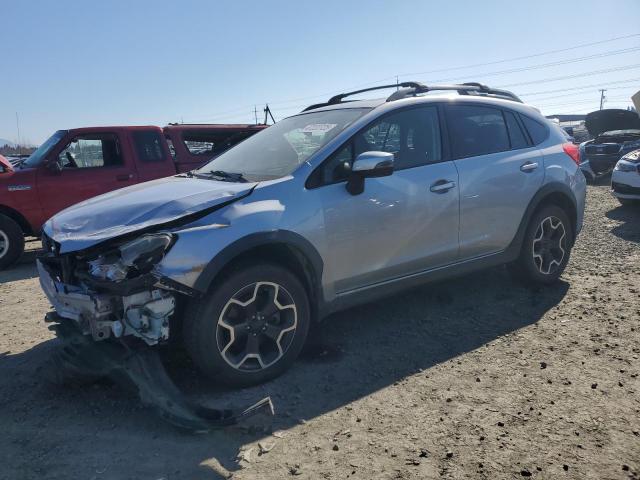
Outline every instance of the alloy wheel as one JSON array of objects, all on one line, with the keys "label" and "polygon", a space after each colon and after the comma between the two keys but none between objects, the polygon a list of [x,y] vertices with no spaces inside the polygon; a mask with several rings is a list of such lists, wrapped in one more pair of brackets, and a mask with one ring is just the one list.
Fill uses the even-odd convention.
[{"label": "alloy wheel", "polygon": [[545,275],[553,274],[561,265],[566,253],[565,243],[566,235],[566,231],[563,222],[558,218],[554,216],[550,216],[543,219],[538,226],[533,242],[533,260],[539,272]]},{"label": "alloy wheel", "polygon": [[0,231],[0,258],[4,257],[7,253],[9,250],[9,239],[5,232],[1,230]]},{"label": "alloy wheel", "polygon": [[233,368],[243,371],[259,371],[269,367],[282,358],[293,341],[297,325],[297,309],[292,296],[283,286],[272,282],[256,282],[242,288],[231,297],[222,310],[218,318],[216,334],[217,346],[224,360]]}]

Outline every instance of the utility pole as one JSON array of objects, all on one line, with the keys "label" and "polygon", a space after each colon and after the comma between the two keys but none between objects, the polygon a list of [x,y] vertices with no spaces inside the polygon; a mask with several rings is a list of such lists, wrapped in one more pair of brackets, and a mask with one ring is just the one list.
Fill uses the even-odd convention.
[{"label": "utility pole", "polygon": [[16,119],[17,133],[18,137],[17,139],[18,155],[22,154],[21,153],[21,140],[20,136],[19,117],[18,112],[16,112]]},{"label": "utility pole", "polygon": [[258,106],[254,105],[254,111],[255,123],[257,126],[258,122],[257,111],[257,107]]},{"label": "utility pole", "polygon": [[399,89],[399,79],[397,75],[396,76],[396,88],[398,92]]},{"label": "utility pole", "polygon": [[600,93],[601,93],[600,102],[600,108],[598,109],[602,110],[603,108],[604,103],[606,99],[605,95],[606,89],[599,89]]},{"label": "utility pole", "polygon": [[268,104],[266,104],[264,110],[265,116],[264,120],[264,124],[267,125],[267,122],[269,116],[274,124],[276,123]]}]

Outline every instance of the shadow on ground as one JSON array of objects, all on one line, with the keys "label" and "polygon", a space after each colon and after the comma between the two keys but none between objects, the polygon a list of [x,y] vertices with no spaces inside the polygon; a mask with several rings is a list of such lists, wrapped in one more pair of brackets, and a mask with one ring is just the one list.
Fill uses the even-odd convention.
[{"label": "shadow on ground", "polygon": [[616,208],[610,210],[605,214],[607,218],[621,222],[619,225],[617,225],[611,229],[611,233],[624,240],[637,243],[640,243],[640,231],[638,228],[638,224],[640,224],[640,202],[639,204],[627,205],[621,205]]},{"label": "shadow on ground", "polygon": [[[455,280],[424,286],[390,298],[334,315],[321,324],[321,334],[289,372],[268,384],[248,389],[232,390],[216,386],[197,373],[184,355],[174,354],[168,360],[169,371],[188,395],[217,406],[230,406],[249,403],[270,394],[277,413],[264,430],[261,420],[204,435],[182,433],[162,422],[139,404],[135,397],[110,384],[65,388],[54,387],[43,382],[40,372],[57,342],[50,339],[18,355],[0,355],[0,378],[5,379],[0,400],[0,424],[5,426],[5,440],[0,440],[0,449],[16,461],[24,462],[24,478],[36,478],[40,473],[34,465],[47,465],[48,478],[91,477],[93,467],[108,468],[109,474],[99,478],[158,478],[166,474],[183,478],[223,478],[225,472],[237,469],[236,457],[240,447],[265,435],[271,430],[282,430],[349,404],[416,373],[475,349],[501,336],[535,323],[550,309],[561,302],[569,287],[563,282],[544,289],[532,290],[514,284],[503,269],[498,268]],[[40,455],[38,462],[29,461],[34,455]]]},{"label": "shadow on ground", "polygon": [[39,250],[29,250],[24,253],[16,263],[10,267],[4,270],[0,270],[0,284],[37,277],[38,276],[35,261]]}]

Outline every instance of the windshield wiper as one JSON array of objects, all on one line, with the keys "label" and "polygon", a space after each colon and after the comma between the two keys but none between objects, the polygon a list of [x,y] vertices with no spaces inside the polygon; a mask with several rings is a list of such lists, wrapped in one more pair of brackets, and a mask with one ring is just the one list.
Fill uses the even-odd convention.
[{"label": "windshield wiper", "polygon": [[[229,181],[245,183],[249,181],[244,177],[242,173],[228,172],[220,170],[214,170],[205,173],[207,174],[225,181]],[[197,172],[201,174],[203,172]]]}]

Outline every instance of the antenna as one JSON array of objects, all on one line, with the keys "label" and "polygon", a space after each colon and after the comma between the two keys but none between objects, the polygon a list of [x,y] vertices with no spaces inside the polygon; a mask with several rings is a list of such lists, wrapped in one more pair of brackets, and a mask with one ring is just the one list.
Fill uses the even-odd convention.
[{"label": "antenna", "polygon": [[15,113],[16,117],[17,134],[18,136],[17,141],[18,155],[21,155],[21,140],[20,136],[19,117],[18,112]]}]

